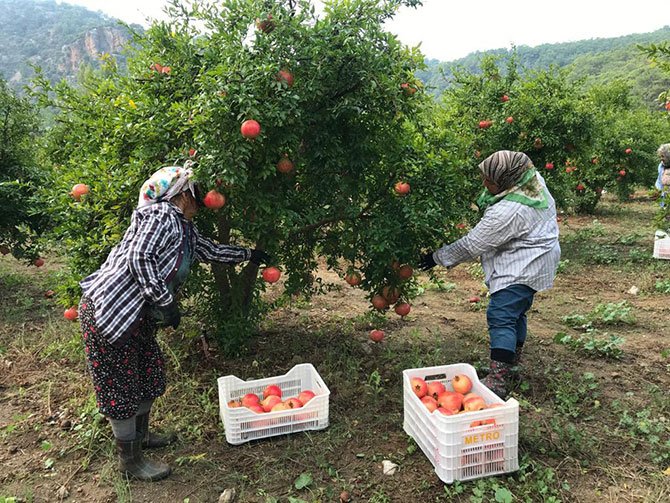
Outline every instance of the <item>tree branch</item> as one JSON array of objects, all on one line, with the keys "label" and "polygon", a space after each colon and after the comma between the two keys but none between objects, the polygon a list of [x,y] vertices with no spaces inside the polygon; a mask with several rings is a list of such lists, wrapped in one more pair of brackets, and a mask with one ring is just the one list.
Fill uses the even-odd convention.
[{"label": "tree branch", "polygon": [[[376,197],[368,201],[368,202],[360,211],[357,215],[348,217],[341,215],[325,218],[321,220],[294,230],[289,233],[289,238],[307,232],[317,229],[325,225],[333,223],[348,221],[360,220],[369,217],[368,212],[375,204],[381,200],[383,196],[383,192],[379,192]],[[390,174],[389,180],[385,186],[388,187],[396,177],[396,172]]]}]

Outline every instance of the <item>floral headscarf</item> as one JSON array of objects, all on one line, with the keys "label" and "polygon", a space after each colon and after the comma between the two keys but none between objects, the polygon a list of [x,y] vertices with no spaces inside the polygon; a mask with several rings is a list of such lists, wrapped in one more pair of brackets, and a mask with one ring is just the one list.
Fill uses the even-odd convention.
[{"label": "floral headscarf", "polygon": [[188,160],[183,167],[177,166],[170,166],[162,167],[152,175],[149,179],[145,181],[140,190],[137,208],[141,208],[158,202],[170,200],[173,197],[183,192],[189,190],[195,199],[196,195],[195,183],[191,180],[193,173],[192,169],[190,169],[191,164]]}]

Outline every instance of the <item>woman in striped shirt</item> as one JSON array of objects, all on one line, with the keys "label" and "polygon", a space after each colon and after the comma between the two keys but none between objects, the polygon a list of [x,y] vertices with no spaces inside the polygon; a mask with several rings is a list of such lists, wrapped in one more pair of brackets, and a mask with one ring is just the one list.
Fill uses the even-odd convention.
[{"label": "woman in striped shirt", "polygon": [[422,257],[420,267],[426,271],[437,265],[449,267],[480,257],[490,295],[487,318],[490,340],[490,371],[482,383],[504,399],[517,373],[520,356],[526,339],[527,329],[526,313],[531,307],[535,293],[552,287],[560,256],[555,202],[540,174],[536,172],[531,160],[522,152],[498,151],[485,159],[479,166],[485,188],[478,200],[478,206],[484,210],[482,219],[467,235],[458,240]]},{"label": "woman in striped shirt", "polygon": [[113,249],[101,268],[81,281],[83,293],[79,310],[87,363],[93,382],[99,411],[110,420],[116,441],[120,470],[127,475],[143,480],[159,480],[171,474],[167,464],[145,460],[141,449],[166,446],[174,438],[162,437],[149,433],[149,414],[153,401],[164,393],[166,384],[163,356],[155,338],[158,327],[178,327],[181,318],[176,297],[178,289],[184,282],[194,262],[201,261],[234,264],[249,260],[258,265],[269,261],[268,255],[259,250],[218,244],[200,235],[191,221],[199,207],[199,193],[192,179],[193,173],[188,165],[162,167],[142,185],[137,208],[121,242]]}]

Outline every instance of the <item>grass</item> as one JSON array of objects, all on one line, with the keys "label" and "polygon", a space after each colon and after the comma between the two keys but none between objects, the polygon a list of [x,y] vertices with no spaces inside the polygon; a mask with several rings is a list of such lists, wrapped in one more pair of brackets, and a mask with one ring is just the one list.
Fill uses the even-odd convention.
[{"label": "grass", "polygon": [[586,334],[575,336],[567,334],[564,332],[558,332],[554,338],[554,342],[567,346],[578,352],[597,357],[603,357],[613,359],[621,359],[623,352],[622,346],[624,338],[614,335],[610,335],[606,333],[601,336],[596,330],[589,330]]},{"label": "grass", "polygon": [[[566,224],[561,241],[562,251],[562,259],[569,262],[576,262],[583,267],[590,264],[601,265],[613,265],[629,269],[641,266],[653,268],[659,266],[658,261],[652,258],[651,247],[653,232],[653,225],[649,225],[646,233],[640,231],[630,232],[629,228],[606,226],[597,218],[581,225]],[[636,212],[626,211],[625,208],[613,213],[620,216],[622,223],[628,218],[640,218]]]},{"label": "grass", "polygon": [[655,291],[664,294],[669,294],[670,292],[670,279],[666,280],[660,280],[655,283]]},{"label": "grass", "polygon": [[595,306],[592,311],[586,314],[573,313],[562,318],[563,322],[568,326],[585,330],[589,330],[596,326],[606,326],[631,325],[635,324],[635,318],[632,312],[634,308],[625,300],[614,303],[600,303]]}]

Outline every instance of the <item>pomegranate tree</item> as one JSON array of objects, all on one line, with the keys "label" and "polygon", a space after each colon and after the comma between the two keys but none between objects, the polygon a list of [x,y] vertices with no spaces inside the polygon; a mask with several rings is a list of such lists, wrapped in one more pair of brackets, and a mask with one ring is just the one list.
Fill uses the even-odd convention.
[{"label": "pomegranate tree", "polygon": [[[81,88],[50,88],[45,81],[45,98],[62,111],[52,132],[49,153],[54,181],[66,196],[73,184],[86,179],[91,192],[75,204],[69,196],[57,200],[52,207],[69,239],[64,240],[72,274],[71,285],[97,268],[127,228],[141,182],[162,165],[195,160],[194,171],[205,192],[217,190],[226,200],[216,211],[200,211],[195,221],[201,233],[220,242],[267,250],[282,273],[280,287],[290,294],[309,294],[328,290],[318,277],[318,263],[324,263],[357,288],[363,288],[381,311],[409,300],[415,281],[412,272],[421,251],[460,235],[453,225],[472,213],[469,205],[478,188],[467,181],[474,176],[461,170],[462,162],[443,145],[458,142],[457,134],[433,127],[433,101],[416,82],[414,72],[423,62],[422,54],[408,49],[382,27],[401,5],[417,5],[415,0],[357,0],[333,3],[317,23],[309,0],[223,1],[185,15],[176,11],[169,23],[153,25],[128,56],[127,76],[112,67],[90,75],[86,89],[98,88],[106,91],[93,94]],[[263,282],[258,266],[248,262],[238,267],[216,265],[194,268],[183,294],[198,296],[197,309],[226,351],[238,352],[259,318],[263,290],[270,288],[266,268]],[[149,62],[171,67],[170,75],[156,75]],[[409,93],[403,83],[413,83]]]}]

